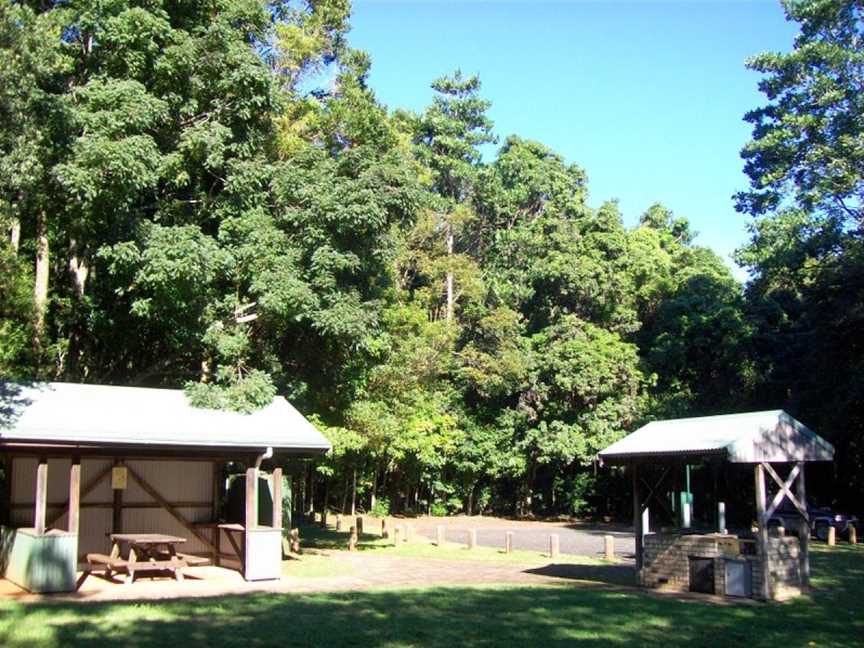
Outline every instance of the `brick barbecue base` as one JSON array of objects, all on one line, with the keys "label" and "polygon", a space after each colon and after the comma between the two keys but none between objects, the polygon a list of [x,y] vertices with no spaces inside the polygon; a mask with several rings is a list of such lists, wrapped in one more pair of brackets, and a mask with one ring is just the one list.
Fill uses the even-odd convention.
[{"label": "brick barbecue base", "polygon": [[[649,588],[683,592],[691,590],[690,575],[690,558],[712,559],[714,567],[714,594],[726,594],[726,561],[737,561],[749,564],[752,584],[752,598],[760,598],[762,573],[761,566],[762,556],[755,555],[755,548],[752,540],[743,540],[733,535],[716,534],[700,535],[684,535],[664,533],[654,533],[644,536],[644,564],[641,576],[642,586]],[[795,537],[769,537],[768,552],[771,599],[783,599],[800,594],[799,540]]]}]

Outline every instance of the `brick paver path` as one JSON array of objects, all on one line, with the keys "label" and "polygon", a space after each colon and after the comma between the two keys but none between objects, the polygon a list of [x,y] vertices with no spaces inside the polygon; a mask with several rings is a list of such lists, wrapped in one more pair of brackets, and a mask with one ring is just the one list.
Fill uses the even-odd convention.
[{"label": "brick paver path", "polygon": [[334,560],[333,571],[346,575],[311,577],[284,576],[280,581],[252,583],[244,581],[238,572],[215,567],[198,567],[185,570],[187,577],[182,583],[169,579],[140,579],[130,586],[108,582],[97,576],[91,576],[84,580],[78,592],[45,597],[27,594],[6,581],[0,581],[0,596],[23,601],[72,599],[101,601],[120,600],[155,600],[173,598],[219,596],[248,592],[303,593],[425,587],[431,586],[536,585],[576,583],[618,587],[609,583],[632,582],[632,567],[628,564],[591,566],[556,564],[549,559],[540,557],[533,563],[518,563],[405,557],[365,551],[352,552],[326,551],[327,561]]}]

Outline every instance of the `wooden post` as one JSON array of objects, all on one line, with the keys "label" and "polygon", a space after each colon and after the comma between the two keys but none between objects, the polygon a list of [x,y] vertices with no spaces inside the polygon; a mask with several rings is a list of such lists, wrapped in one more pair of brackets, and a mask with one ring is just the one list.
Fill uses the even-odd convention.
[{"label": "wooden post", "polygon": [[828,526],[827,546],[836,546],[836,530],[834,526]]},{"label": "wooden post", "polygon": [[336,525],[335,529],[337,532],[341,532],[342,524],[342,516],[341,514],[337,514],[336,519]]},{"label": "wooden post", "polygon": [[[220,520],[220,515],[219,504],[221,499],[222,481],[222,467],[221,462],[214,461],[212,465],[212,478],[211,501],[211,520],[215,522]],[[216,563],[214,558],[214,565]]]},{"label": "wooden post", "polygon": [[358,537],[362,536],[363,534],[363,519],[361,516],[357,516],[356,519],[356,530]]},{"label": "wooden post", "polygon": [[[810,522],[809,518],[802,518],[799,527],[799,569],[800,573],[802,590],[806,591],[810,586],[810,571],[809,552],[810,530]],[[798,465],[800,467],[799,474],[797,478],[796,493],[801,504],[807,510],[806,488],[805,477],[805,462],[799,462]]]},{"label": "wooden post", "polygon": [[759,555],[761,580],[760,596],[765,600],[770,600],[771,594],[768,543],[768,533],[766,515],[766,499],[765,470],[763,464],[759,463],[755,467],[754,471],[755,481],[755,491],[757,515],[757,555]]},{"label": "wooden post", "polygon": [[467,548],[471,550],[475,549],[477,545],[477,533],[476,529],[470,529],[468,532],[468,541]]},{"label": "wooden post", "polygon": [[853,545],[857,544],[857,530],[854,524],[849,524],[848,531],[848,535],[849,543]]},{"label": "wooden post", "polygon": [[34,527],[37,535],[45,534],[46,526],[47,492],[48,468],[47,458],[41,457],[38,461],[36,477],[35,507],[34,516]]},{"label": "wooden post", "polygon": [[349,542],[348,547],[349,551],[355,551],[357,546],[358,536],[356,527],[352,526],[350,529]]},{"label": "wooden post", "polygon": [[513,533],[508,531],[509,532],[505,532],[505,553],[508,554],[512,553],[513,547]]},{"label": "wooden post", "polygon": [[559,556],[559,534],[550,534],[550,558],[554,559]]},{"label": "wooden post", "polygon": [[633,496],[633,517],[635,548],[635,564],[637,580],[638,584],[642,585],[643,551],[642,508],[638,470],[638,466],[634,461],[631,465]]},{"label": "wooden post", "polygon": [[[122,518],[123,502],[123,489],[116,488],[112,488],[112,493],[113,497],[112,504],[112,533],[121,533],[123,530]],[[123,466],[123,460],[119,458],[115,458],[114,467],[118,467]],[[112,476],[113,474],[113,467],[112,469]]]},{"label": "wooden post", "polygon": [[68,532],[77,534],[79,532],[80,510],[80,487],[81,465],[80,457],[73,457],[70,467],[69,485]]},{"label": "wooden post", "polygon": [[612,535],[604,535],[604,556],[605,560],[610,561],[615,561],[614,538]]},{"label": "wooden post", "polygon": [[436,546],[441,548],[444,544],[445,540],[445,526],[436,526]]},{"label": "wooden post", "polygon": [[248,530],[256,528],[258,524],[257,490],[258,482],[258,470],[254,467],[250,467],[246,469],[245,510],[245,529]]},{"label": "wooden post", "polygon": [[389,531],[387,525],[387,520],[388,519],[384,518],[381,521],[381,536],[384,540],[385,539],[389,538]]},{"label": "wooden post", "polygon": [[271,478],[273,483],[272,519],[272,527],[281,530],[283,526],[282,511],[282,467],[277,467],[273,469]]},{"label": "wooden post", "polygon": [[328,519],[327,521],[328,513],[326,508],[325,508],[321,510],[320,526],[323,530],[327,528]]}]

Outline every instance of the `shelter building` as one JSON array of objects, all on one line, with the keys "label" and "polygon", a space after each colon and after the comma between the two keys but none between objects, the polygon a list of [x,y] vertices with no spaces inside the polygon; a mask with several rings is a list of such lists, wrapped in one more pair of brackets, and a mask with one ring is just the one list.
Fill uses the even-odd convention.
[{"label": "shelter building", "polygon": [[[0,575],[32,592],[74,591],[80,562],[89,553],[108,553],[111,533],[158,533],[184,537],[183,552],[209,558],[213,564],[239,567],[246,580],[278,579],[281,573],[283,501],[281,465],[285,459],[319,456],[330,450],[330,444],[285,398],[277,397],[270,405],[252,414],[194,408],[181,390],[62,383],[0,383],[0,458],[4,459],[6,490],[0,511],[5,514],[0,532]],[[224,468],[229,461],[245,469],[245,502],[242,521],[222,520],[220,506],[226,488]],[[259,503],[272,500],[272,510],[259,519]]]},{"label": "shelter building", "polygon": [[[745,596],[765,600],[786,598],[809,588],[809,547],[810,529],[805,486],[805,463],[833,461],[834,447],[783,410],[651,422],[598,453],[602,463],[625,465],[631,474],[633,489],[633,514],[636,548],[636,569],[640,584],[646,587]],[[682,497],[680,511],[670,512],[677,498],[667,499],[669,478],[684,471],[687,466],[703,463],[749,465],[753,468],[756,528],[730,534],[725,525],[725,503],[717,502],[716,528],[697,530],[691,527],[687,497]],[[782,527],[769,529],[769,522],[784,498],[793,504],[800,516],[800,524],[787,535]],[[678,522],[675,528],[649,529],[649,504],[663,510]],[[769,498],[769,485],[777,488]]]}]

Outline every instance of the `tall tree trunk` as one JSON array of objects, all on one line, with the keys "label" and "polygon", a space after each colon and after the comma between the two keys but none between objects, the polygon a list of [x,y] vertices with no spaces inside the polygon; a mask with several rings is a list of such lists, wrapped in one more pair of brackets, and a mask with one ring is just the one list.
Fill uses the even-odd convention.
[{"label": "tall tree trunk", "polygon": [[306,512],[310,517],[310,519],[314,519],[314,511],[315,507],[314,498],[314,471],[312,466],[310,463],[307,467],[307,477],[308,491],[307,508]]},{"label": "tall tree trunk", "polygon": [[78,298],[82,298],[85,292],[87,280],[90,273],[90,269],[88,260],[85,254],[79,252],[76,239],[70,239],[68,253],[68,269],[72,280],[75,293]]},{"label": "tall tree trunk", "polygon": [[40,210],[37,215],[36,228],[36,249],[34,295],[35,319],[34,346],[40,347],[44,336],[47,305],[50,260],[46,216],[44,210]]},{"label": "tall tree trunk", "polygon": [[352,482],[351,501],[351,517],[354,518],[356,514],[356,499],[357,487],[356,489],[357,481],[357,473],[356,466],[353,470]]},{"label": "tall tree trunk", "polygon": [[11,222],[9,234],[10,238],[10,245],[15,255],[17,255],[20,245],[21,225],[19,217],[13,217]]},{"label": "tall tree trunk", "polygon": [[449,222],[446,227],[446,239],[448,259],[448,268],[446,278],[446,297],[447,301],[446,308],[446,318],[448,322],[452,321],[454,314],[454,280],[452,268],[449,264],[452,262],[452,258],[454,251],[454,238],[452,226]]},{"label": "tall tree trunk", "polygon": [[347,499],[348,491],[348,482],[347,477],[344,482],[343,489],[343,495],[340,510],[341,514],[345,514],[346,510]]}]

